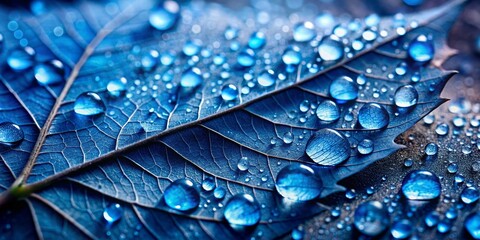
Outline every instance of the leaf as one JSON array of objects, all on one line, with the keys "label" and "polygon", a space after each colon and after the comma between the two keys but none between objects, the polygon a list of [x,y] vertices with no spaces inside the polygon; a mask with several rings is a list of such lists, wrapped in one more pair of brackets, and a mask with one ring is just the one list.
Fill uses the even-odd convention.
[{"label": "leaf", "polygon": [[[452,52],[445,44],[446,33],[460,10],[462,1],[456,1],[428,11],[406,16],[402,19],[391,17],[383,18],[377,27],[383,35],[356,52],[351,48],[345,58],[336,62],[318,61],[318,49],[307,43],[294,43],[290,32],[282,31],[282,26],[293,26],[287,17],[290,10],[274,4],[268,6],[270,21],[267,25],[251,20],[263,5],[241,12],[213,3],[191,2],[182,4],[182,18],[173,30],[162,32],[153,30],[148,23],[149,12],[155,5],[154,1],[120,1],[104,5],[92,2],[56,3],[43,9],[33,8],[35,14],[1,7],[0,12],[10,19],[1,19],[0,30],[4,35],[4,61],[18,44],[31,46],[36,52],[36,63],[58,58],[65,66],[65,84],[40,86],[33,77],[33,69],[13,71],[4,63],[0,78],[0,113],[4,121],[12,121],[22,128],[26,138],[18,145],[1,147],[0,186],[1,226],[9,226],[3,234],[7,238],[103,238],[109,236],[116,238],[245,238],[249,237],[272,238],[283,235],[304,220],[323,211],[327,207],[315,202],[289,204],[275,192],[275,178],[281,169],[292,163],[302,163],[313,167],[325,186],[321,198],[344,189],[336,183],[402,147],[392,140],[443,102],[439,95],[446,82],[454,73],[437,68]],[[308,141],[318,130],[332,127],[347,136],[350,145],[355,146],[364,139],[373,140],[374,152],[362,156],[353,148],[347,161],[333,167],[316,165],[304,152]],[[363,74],[367,82],[361,89],[357,99],[340,105],[340,120],[330,123],[319,122],[312,108],[302,113],[298,108],[305,100],[314,105],[331,98],[328,90],[332,81],[340,76],[355,78]],[[226,188],[226,200],[216,201],[211,192],[202,190],[199,209],[189,212],[180,212],[167,207],[161,194],[172,182],[187,177],[198,185],[208,178],[213,179],[217,188]],[[222,211],[226,202],[235,194],[250,193],[261,205],[261,221],[253,230],[239,232],[230,228],[224,219]],[[235,44],[246,45],[252,29],[259,29],[267,35],[267,45],[256,53],[258,63],[250,69],[237,68]],[[378,103],[388,111],[390,121],[384,130],[370,130],[359,128],[357,115],[362,106],[372,102]],[[420,33],[432,36],[437,54],[430,65],[417,65],[407,58],[406,48]],[[105,113],[91,117],[80,116],[74,112],[74,103],[79,95],[90,91],[98,93],[108,107]],[[419,94],[418,104],[407,111],[397,110],[392,100],[395,89],[411,83],[412,74],[419,74],[420,80],[414,84]],[[141,58],[152,49],[158,49],[163,53],[174,49],[176,58],[173,66],[158,65],[152,71],[139,68]],[[280,58],[284,50],[290,43],[301,47],[303,63],[292,72],[287,71]],[[181,77],[193,66],[200,68],[204,78],[199,89],[182,89],[179,84]],[[105,207],[118,202],[123,206],[123,218],[112,226],[107,226],[102,216]],[[108,82],[123,77],[128,81],[127,94],[117,98],[109,96],[106,87]],[[203,50],[200,57],[188,57],[180,51],[186,40],[201,41]],[[221,87],[231,83],[246,93],[231,101],[226,102],[220,97]],[[282,76],[270,87],[261,87],[255,79],[264,72],[265,67]],[[343,39],[346,43],[361,38],[364,28],[363,21],[350,20],[351,27],[360,24],[358,30],[352,29]],[[224,40],[223,35],[227,26],[235,26],[241,31],[238,40]],[[407,61],[409,70],[405,75],[393,75],[397,66]],[[224,54],[227,64],[213,65],[211,57],[216,54]],[[243,172],[236,167],[243,156],[249,159],[249,169]],[[283,143],[283,137],[293,135],[293,143]],[[340,20],[341,26],[347,26],[348,20]],[[326,34],[332,29],[318,29]],[[319,38],[311,43],[318,46]]]}]

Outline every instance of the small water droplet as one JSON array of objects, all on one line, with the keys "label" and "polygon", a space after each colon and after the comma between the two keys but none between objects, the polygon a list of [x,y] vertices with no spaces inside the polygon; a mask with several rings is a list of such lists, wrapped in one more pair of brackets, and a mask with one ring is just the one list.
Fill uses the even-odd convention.
[{"label": "small water droplet", "polygon": [[285,167],[277,174],[276,183],[276,189],[279,194],[285,198],[289,200],[296,201],[308,201],[316,198],[320,195],[323,188],[323,184],[320,178],[316,176],[313,169],[308,166],[301,164],[292,164]]},{"label": "small water droplet", "polygon": [[366,155],[372,153],[374,148],[374,144],[372,140],[368,139],[364,139],[358,143],[357,149],[360,154]]},{"label": "small water droplet", "polygon": [[357,195],[355,190],[354,189],[350,189],[346,191],[345,196],[346,198],[350,200],[354,199]]},{"label": "small water droplet", "polygon": [[409,44],[408,51],[409,56],[415,61],[417,62],[424,63],[429,61],[433,58],[434,54],[434,47],[432,41],[428,39],[428,37],[422,34],[423,35],[420,35],[414,40]]},{"label": "small water droplet", "polygon": [[358,119],[359,123],[363,128],[368,129],[379,129],[383,128],[387,126],[389,122],[389,115],[387,110],[382,106],[378,104],[374,103],[370,103],[363,105],[360,109],[358,115]]},{"label": "small water droplet", "polygon": [[86,116],[92,116],[100,114],[105,112],[106,108],[104,103],[100,96],[96,93],[92,92],[87,92],[79,95],[76,100],[74,104],[74,111],[78,114]]},{"label": "small water droplet", "polygon": [[250,37],[249,42],[248,40],[248,45],[250,48],[255,50],[258,49],[262,48],[266,43],[266,35],[262,32],[254,32]]},{"label": "small water droplet", "polygon": [[57,60],[53,60],[51,61],[38,64],[34,67],[34,76],[37,81],[40,85],[51,85],[59,83],[63,81],[64,77],[65,71],[63,63]]},{"label": "small water droplet", "polygon": [[344,55],[344,47],[339,38],[333,35],[329,36],[331,37],[324,37],[321,41],[318,47],[319,56],[325,61],[336,61],[341,59]]},{"label": "small water droplet", "polygon": [[419,95],[415,88],[411,85],[404,85],[406,86],[399,87],[396,91],[394,97],[394,101],[397,107],[410,107],[416,105],[418,100]]},{"label": "small water droplet", "polygon": [[464,202],[466,204],[471,204],[477,201],[480,197],[480,191],[475,187],[466,187],[468,188],[464,188],[462,192],[460,197],[463,203]]},{"label": "small water droplet", "polygon": [[390,231],[391,235],[396,239],[405,239],[409,237],[410,237],[413,232],[414,229],[411,222],[410,221],[406,219],[402,219],[393,223]]},{"label": "small water droplet", "polygon": [[213,192],[215,198],[219,200],[221,200],[225,197],[226,193],[226,192],[225,188],[221,187],[217,187],[216,189],[215,187],[214,194]]},{"label": "small water droplet", "polygon": [[197,208],[200,202],[200,195],[193,183],[190,179],[184,178],[173,182],[165,189],[164,194],[164,198],[165,202],[170,208],[182,211],[188,211]]},{"label": "small water droplet", "polygon": [[434,143],[430,142],[432,143],[428,143],[425,147],[425,152],[428,156],[432,156],[437,154],[438,152],[438,145]]},{"label": "small water droplet", "polygon": [[159,58],[160,55],[158,51],[154,50],[150,50],[149,52],[143,54],[140,61],[141,63],[142,70],[146,72],[152,71],[156,66],[158,64]]},{"label": "small water droplet", "polygon": [[467,216],[467,217],[464,223],[465,228],[474,239],[480,239],[480,213],[478,212],[474,212]]},{"label": "small water droplet", "polygon": [[187,41],[186,41],[182,49],[183,53],[187,56],[191,57],[196,55],[200,52],[201,48],[201,42],[198,40],[189,40]]},{"label": "small water droplet", "polygon": [[177,2],[168,0],[163,2],[163,5],[157,8],[156,8],[152,11],[151,12],[149,16],[149,21],[152,27],[153,27],[159,30],[163,31],[167,30],[171,28],[175,25],[180,14],[180,7]]},{"label": "small water droplet", "polygon": [[202,182],[202,186],[203,190],[207,191],[211,191],[215,189],[215,181],[214,179],[210,177],[206,177]]},{"label": "small water droplet", "polygon": [[429,171],[423,170],[417,170],[411,172],[407,174],[402,183],[402,192],[405,197],[410,200],[431,200],[439,197],[441,192],[441,186],[438,177],[433,173]]},{"label": "small water droplet", "polygon": [[449,173],[453,173],[452,174],[457,172],[458,170],[458,165],[455,163],[451,163],[447,166],[447,170]]},{"label": "small water droplet", "polygon": [[120,204],[116,203],[118,204],[113,204],[107,207],[103,212],[103,218],[110,224],[115,222],[122,218],[123,214],[123,210]]},{"label": "small water droplet", "polygon": [[338,164],[346,160],[350,157],[350,144],[348,140],[339,132],[335,130],[326,128],[318,131],[312,136],[307,144],[306,151],[307,155],[315,162],[320,165],[333,166]]},{"label": "small water droplet", "polygon": [[414,161],[412,161],[414,160],[410,158],[406,158],[404,161],[404,165],[405,167],[409,167],[413,166]]},{"label": "small water droplet", "polygon": [[110,96],[113,97],[118,97],[123,94],[126,90],[127,79],[126,81],[126,79],[122,77],[122,78],[109,81],[107,85],[107,90]]},{"label": "small water droplet", "polygon": [[293,142],[294,138],[294,137],[293,133],[289,131],[290,132],[286,132],[283,136],[283,138],[282,138],[284,143],[287,144],[291,144]]},{"label": "small water droplet", "polygon": [[231,84],[224,85],[221,91],[221,96],[224,101],[231,101],[237,99],[238,95],[238,89],[235,85]]},{"label": "small water droplet", "polygon": [[225,29],[224,34],[224,36],[226,40],[232,40],[238,37],[238,29],[235,28],[231,26],[229,26]]},{"label": "small water droplet", "polygon": [[329,92],[332,97],[339,101],[348,101],[356,99],[358,96],[358,86],[350,77],[346,76],[342,76],[332,81],[332,82],[329,87]]},{"label": "small water droplet", "polygon": [[282,56],[282,61],[288,66],[294,66],[300,64],[301,60],[302,60],[302,56],[300,52],[300,49],[296,46],[290,46],[286,48]]},{"label": "small water droplet", "polygon": [[249,162],[247,157],[244,157],[240,158],[240,159],[237,164],[237,168],[241,171],[244,172],[242,171],[247,171],[249,167]]},{"label": "small water droplet", "polygon": [[235,229],[241,227],[255,226],[260,220],[261,215],[261,211],[259,203],[254,199],[254,197],[248,194],[239,194],[232,197],[227,203],[224,209],[224,216],[228,223]]},{"label": "small water droplet", "polygon": [[439,223],[440,219],[440,214],[438,212],[434,211],[431,211],[425,218],[425,224],[429,227],[433,227],[437,225]]},{"label": "small water droplet", "polygon": [[445,123],[441,123],[440,125],[439,123],[435,129],[435,131],[438,135],[443,136],[448,134],[449,130],[449,125]]},{"label": "small water droplet", "polygon": [[389,214],[385,206],[381,202],[377,201],[368,201],[359,205],[356,209],[354,215],[354,226],[363,234],[370,236],[376,236],[383,232],[387,228],[389,224]]},{"label": "small water droplet", "polygon": [[265,87],[269,87],[273,85],[276,81],[275,76],[274,78],[273,71],[271,70],[267,70],[269,71],[264,71],[258,75],[257,80],[257,81],[261,86]]},{"label": "small water droplet", "polygon": [[191,90],[194,89],[200,85],[203,81],[203,80],[200,69],[196,68],[192,68],[184,72],[181,77],[180,84],[181,86],[187,90]]},{"label": "small water droplet", "polygon": [[245,67],[250,67],[254,65],[255,63],[255,54],[252,49],[247,49],[245,50],[240,52],[237,56],[237,61],[240,66]]},{"label": "small water droplet", "polygon": [[307,22],[302,22],[295,25],[293,31],[293,37],[295,41],[300,42],[307,42],[313,39],[316,35],[315,27],[313,23],[312,22],[306,21]]},{"label": "small water droplet", "polygon": [[330,100],[325,100],[318,105],[316,110],[316,114],[319,120],[328,122],[332,122],[338,120],[340,116],[340,111],[336,103]]},{"label": "small water droplet", "polygon": [[35,52],[33,48],[29,47],[24,47],[26,48],[16,48],[11,51],[8,55],[7,58],[7,63],[10,68],[15,71],[21,71],[25,70],[29,68],[34,64],[35,60]]},{"label": "small water droplet", "polygon": [[6,145],[9,146],[13,146],[18,144],[22,141],[24,140],[24,133],[20,126],[11,122],[4,122],[0,123],[0,144]]}]

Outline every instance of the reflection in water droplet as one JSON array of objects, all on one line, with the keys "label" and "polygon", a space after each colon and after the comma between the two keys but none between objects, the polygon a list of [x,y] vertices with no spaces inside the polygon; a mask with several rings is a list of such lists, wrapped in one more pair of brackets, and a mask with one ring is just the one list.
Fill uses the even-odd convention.
[{"label": "reflection in water droplet", "polygon": [[436,143],[430,142],[432,143],[428,143],[425,148],[425,152],[428,156],[432,156],[437,154],[438,150],[438,145],[434,144]]},{"label": "reflection in water droplet", "polygon": [[422,63],[424,63],[429,61],[433,58],[434,54],[434,47],[432,41],[428,39],[428,37],[424,35],[419,35],[418,37],[409,44],[408,51],[409,56],[415,61]]},{"label": "reflection in water droplet", "polygon": [[376,236],[383,232],[387,228],[389,224],[389,215],[387,210],[385,206],[381,202],[377,201],[368,201],[359,205],[356,209],[354,215],[354,226],[363,234],[370,236]]},{"label": "reflection in water droplet", "polygon": [[295,41],[300,42],[307,42],[313,39],[316,35],[315,27],[313,23],[312,22],[306,21],[307,22],[302,22],[295,25],[293,31],[293,37]]},{"label": "reflection in water droplet", "polygon": [[269,71],[264,71],[258,75],[257,80],[257,81],[261,86],[266,87],[271,87],[269,86],[275,85],[274,84],[276,80],[273,74],[274,74],[272,70],[267,70]]},{"label": "reflection in water droplet", "polygon": [[51,85],[59,83],[63,81],[64,77],[65,71],[63,63],[57,60],[53,60],[48,62],[37,64],[34,68],[34,76],[37,81],[40,85]]},{"label": "reflection in water droplet", "polygon": [[151,12],[149,18],[150,25],[157,29],[163,31],[167,30],[173,27],[176,23],[180,13],[180,6],[174,1],[173,1],[168,0],[163,2],[163,6],[156,8],[152,11]]},{"label": "reflection in water droplet", "polygon": [[127,81],[126,79],[122,77],[122,78],[109,81],[107,85],[107,90],[110,96],[114,97],[118,97],[126,91],[126,87]]},{"label": "reflection in water droplet", "polygon": [[106,108],[104,103],[100,96],[98,94],[91,92],[86,92],[78,96],[74,104],[74,111],[78,114],[86,116],[92,116],[100,114],[105,112]]},{"label": "reflection in water droplet", "polygon": [[180,83],[181,87],[188,89],[193,89],[199,86],[203,81],[203,80],[200,69],[196,68],[192,68],[184,72],[181,77]]},{"label": "reflection in water droplet", "polygon": [[210,177],[206,177],[202,182],[202,188],[206,191],[212,191],[215,187],[215,181],[214,179]]},{"label": "reflection in water droplet", "polygon": [[465,228],[474,239],[480,239],[480,213],[477,211],[468,215],[464,223]]},{"label": "reflection in water droplet", "polygon": [[368,139],[364,139],[358,143],[357,149],[359,153],[364,155],[372,153],[372,152],[374,148],[374,144],[372,140]]},{"label": "reflection in water droplet", "polygon": [[123,215],[123,210],[120,204],[116,203],[118,204],[113,204],[107,207],[103,212],[103,218],[110,224],[115,222],[119,220]]},{"label": "reflection in water droplet", "polygon": [[16,48],[14,49],[8,54],[7,59],[7,63],[10,68],[15,71],[21,71],[25,70],[29,68],[34,64],[35,58],[35,52],[33,48],[29,47],[24,47],[26,48]]},{"label": "reflection in water droplet", "polygon": [[200,202],[200,195],[193,183],[190,179],[184,178],[173,182],[165,189],[164,194],[164,198],[165,202],[170,208],[182,211],[188,211],[197,208]]},{"label": "reflection in water droplet", "polygon": [[258,49],[262,48],[266,43],[266,37],[264,33],[262,32],[254,32],[250,37],[249,42],[248,40],[248,45],[250,48],[255,50]]},{"label": "reflection in water droplet", "polygon": [[233,228],[253,226],[257,224],[260,220],[261,215],[261,211],[259,203],[249,194],[239,194],[232,197],[227,203],[224,209],[224,216],[227,221]]},{"label": "reflection in water droplet", "polygon": [[386,109],[382,106],[378,104],[374,103],[370,103],[363,105],[359,111],[358,116],[358,120],[361,126],[366,129],[379,129],[383,128],[387,126],[389,122],[389,115]]},{"label": "reflection in water droplet", "polygon": [[213,192],[215,198],[219,200],[223,199],[225,197],[226,193],[226,192],[225,188],[221,187],[217,187],[216,189],[215,187],[214,194]]},{"label": "reflection in water droplet", "polygon": [[443,136],[448,134],[449,130],[449,125],[445,123],[441,123],[440,125],[439,123],[435,129],[435,131],[438,135]]},{"label": "reflection in water droplet", "polygon": [[410,200],[431,200],[439,197],[441,192],[441,186],[438,177],[433,173],[429,171],[423,170],[417,170],[411,172],[407,174],[402,183],[401,191],[406,198]]},{"label": "reflection in water droplet", "polygon": [[237,166],[238,170],[243,171],[247,171],[249,167],[248,157],[247,159],[247,157],[243,157],[241,158],[240,158],[237,164]]},{"label": "reflection in water droplet", "polygon": [[221,91],[221,96],[224,101],[231,101],[237,99],[238,95],[238,90],[236,86],[232,84],[228,84],[224,86],[223,87]]},{"label": "reflection in water droplet", "polygon": [[306,151],[307,155],[315,162],[320,165],[334,166],[346,160],[350,157],[350,144],[348,140],[339,132],[335,130],[326,128],[318,131],[312,136],[307,144]]},{"label": "reflection in water droplet", "polygon": [[286,132],[283,136],[282,139],[285,144],[291,144],[293,142],[294,138],[294,137],[293,133],[289,131],[290,132]]},{"label": "reflection in water droplet", "polygon": [[399,87],[396,91],[394,97],[394,101],[397,107],[410,107],[416,105],[418,100],[418,93],[415,88],[411,85],[404,85],[406,86]]},{"label": "reflection in water droplet", "polygon": [[255,63],[255,53],[250,49],[246,49],[245,51],[241,51],[237,56],[237,63],[243,67],[250,67],[254,65]]},{"label": "reflection in water droplet", "polygon": [[0,123],[0,144],[11,146],[19,144],[20,142],[24,140],[24,133],[20,126],[11,122],[4,122]]},{"label": "reflection in water droplet", "polygon": [[320,178],[316,176],[312,168],[308,166],[301,164],[290,164],[282,169],[277,175],[276,180],[276,189],[279,194],[285,198],[289,200],[296,201],[308,201],[316,198],[320,195],[323,188],[323,184]]},{"label": "reflection in water droplet", "polygon": [[342,101],[348,101],[356,99],[358,96],[358,86],[350,77],[346,76],[342,76],[332,81],[332,82],[329,87],[329,92],[331,96],[337,100]]},{"label": "reflection in water droplet", "polygon": [[316,114],[319,120],[328,122],[332,122],[338,120],[340,116],[340,111],[336,103],[330,100],[325,100],[318,105],[316,110]]},{"label": "reflection in water droplet", "polygon": [[344,47],[339,38],[333,35],[329,37],[324,37],[321,41],[318,47],[318,51],[321,58],[325,61],[336,61],[341,59],[344,55]]}]

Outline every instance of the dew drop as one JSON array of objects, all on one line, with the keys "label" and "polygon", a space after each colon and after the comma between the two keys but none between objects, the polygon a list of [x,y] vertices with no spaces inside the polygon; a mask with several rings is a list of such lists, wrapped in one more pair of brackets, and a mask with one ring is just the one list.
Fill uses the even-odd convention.
[{"label": "dew drop", "polygon": [[363,105],[360,109],[358,115],[358,119],[359,123],[363,128],[368,129],[379,129],[383,128],[387,126],[389,122],[389,115],[386,109],[382,106],[376,103],[370,103]]},{"label": "dew drop", "polygon": [[182,211],[188,211],[197,208],[200,202],[200,195],[193,183],[190,179],[184,178],[173,182],[165,189],[164,194],[164,198],[165,202],[170,208]]},{"label": "dew drop", "polygon": [[326,37],[322,39],[318,47],[318,51],[321,58],[325,61],[336,61],[341,59],[344,55],[344,47],[339,38],[333,35],[329,36],[331,37]]},{"label": "dew drop", "polygon": [[221,91],[221,96],[224,101],[231,101],[237,99],[238,95],[238,88],[233,84],[228,84],[224,86],[223,87]]},{"label": "dew drop", "polygon": [[100,96],[96,93],[92,92],[87,92],[79,95],[76,100],[74,104],[74,111],[78,114],[86,116],[92,116],[100,114],[105,112],[106,108],[105,104],[104,103]]},{"label": "dew drop", "polygon": [[269,71],[264,71],[258,75],[257,80],[257,81],[261,86],[265,87],[269,87],[275,84],[276,79],[275,78],[272,70],[267,70]]},{"label": "dew drop", "polygon": [[320,178],[316,176],[313,169],[308,166],[301,164],[290,164],[282,169],[277,175],[276,182],[276,189],[279,194],[283,197],[289,200],[294,201],[308,201],[316,198],[320,195],[323,188],[323,184]]},{"label": "dew drop", "polygon": [[289,131],[284,134],[282,139],[285,144],[291,144],[293,142],[294,138],[294,136],[292,132]]},{"label": "dew drop", "polygon": [[464,226],[465,228],[474,239],[480,239],[480,213],[478,212],[474,212],[467,216],[466,221],[465,219]]},{"label": "dew drop", "polygon": [[316,35],[315,27],[313,23],[311,22],[307,21],[305,22],[301,22],[294,26],[293,33],[293,37],[295,41],[300,42],[307,42],[313,39]]},{"label": "dew drop", "polygon": [[156,66],[158,64],[159,58],[160,55],[159,55],[158,51],[155,50],[151,50],[147,53],[143,54],[140,61],[141,63],[142,70],[146,72],[152,71]]},{"label": "dew drop", "polygon": [[224,36],[226,40],[232,40],[238,37],[238,29],[235,28],[231,26],[229,26],[225,29],[224,34]]},{"label": "dew drop", "polygon": [[455,163],[451,163],[447,166],[447,170],[449,173],[453,173],[452,174],[457,172],[458,170],[458,165]]},{"label": "dew drop", "polygon": [[20,126],[11,122],[4,122],[0,123],[0,144],[6,145],[9,146],[13,146],[18,144],[22,141],[24,140],[24,133]]},{"label": "dew drop", "polygon": [[225,188],[221,187],[217,187],[217,189],[216,187],[213,194],[214,196],[217,200],[222,200],[225,196],[226,195],[226,191]]},{"label": "dew drop", "polygon": [[182,50],[185,55],[190,57],[193,56],[197,55],[200,52],[201,48],[201,42],[197,40],[190,40],[186,42],[185,43],[182,49]]},{"label": "dew drop", "polygon": [[332,129],[325,128],[318,131],[312,136],[307,144],[306,150],[306,154],[315,162],[320,165],[333,166],[338,164],[346,160],[350,157],[350,144],[348,140],[341,133],[337,131]]},{"label": "dew drop", "polygon": [[212,191],[215,187],[215,181],[214,179],[210,177],[206,177],[202,182],[202,186],[203,190],[208,191]]},{"label": "dew drop", "polygon": [[433,58],[434,54],[434,47],[432,41],[427,38],[427,36],[423,35],[419,35],[416,39],[411,42],[408,48],[408,53],[409,55],[413,60],[417,62],[424,63],[429,61]]},{"label": "dew drop", "polygon": [[316,114],[319,120],[327,122],[332,122],[338,120],[340,116],[340,111],[336,103],[330,100],[325,100],[318,105],[316,110]]},{"label": "dew drop", "polygon": [[123,214],[123,210],[120,204],[116,203],[118,204],[113,204],[104,209],[103,214],[103,218],[110,224],[115,222],[122,218]]},{"label": "dew drop", "polygon": [[252,49],[247,49],[245,50],[240,52],[237,56],[237,61],[240,66],[245,67],[250,67],[254,65],[255,63],[255,54]]},{"label": "dew drop", "polygon": [[261,211],[259,203],[254,199],[254,197],[248,194],[239,194],[232,197],[227,203],[224,209],[224,216],[228,223],[235,229],[239,227],[247,227],[256,225],[260,220],[261,215]]},{"label": "dew drop", "polygon": [[431,200],[439,197],[441,192],[441,186],[438,177],[433,173],[429,171],[423,170],[417,170],[411,172],[407,174],[402,183],[401,191],[406,198],[410,200],[421,200],[419,201],[427,200]]},{"label": "dew drop", "polygon": [[471,204],[475,202],[477,202],[480,197],[480,191],[475,187],[465,187],[461,193],[460,197],[463,203],[464,202],[466,204]]},{"label": "dew drop", "polygon": [[181,77],[180,83],[181,87],[182,87],[189,90],[198,87],[203,81],[203,80],[200,69],[196,68],[192,68],[184,72]]},{"label": "dew drop", "polygon": [[122,77],[122,78],[109,81],[107,85],[107,90],[110,96],[113,97],[118,97],[123,94],[126,90],[127,79],[126,81],[126,79]]},{"label": "dew drop", "polygon": [[368,139],[364,139],[358,143],[357,149],[360,154],[366,155],[372,153],[374,148],[374,144],[372,140]]},{"label": "dew drop", "polygon": [[439,123],[435,129],[435,131],[438,135],[443,136],[447,135],[449,131],[449,125],[445,123],[441,123],[440,125]]},{"label": "dew drop", "polygon": [[394,97],[394,101],[396,106],[401,107],[410,107],[416,105],[418,100],[419,95],[415,88],[411,85],[404,85],[406,86],[399,87],[396,91]]},{"label": "dew drop", "polygon": [[391,235],[396,239],[405,239],[409,237],[410,237],[414,230],[410,221],[406,219],[402,219],[393,223],[390,231]]},{"label": "dew drop", "polygon": [[170,66],[175,60],[175,53],[169,51],[169,52],[162,53],[160,56],[160,63],[165,66]]},{"label": "dew drop", "polygon": [[434,211],[431,211],[425,218],[425,224],[429,227],[433,227],[437,225],[439,223],[440,219],[440,214],[438,212]]},{"label": "dew drop", "polygon": [[25,70],[29,68],[34,64],[35,58],[35,52],[33,48],[29,47],[24,47],[26,48],[18,48],[14,49],[8,54],[7,59],[7,63],[10,68],[15,71],[21,71]]},{"label": "dew drop", "polygon": [[177,2],[168,0],[163,2],[163,6],[156,8],[152,11],[151,12],[149,16],[149,21],[152,27],[159,30],[163,31],[167,30],[171,28],[175,25],[180,14],[180,7]]},{"label": "dew drop", "polygon": [[425,152],[428,156],[432,156],[437,154],[438,150],[438,146],[437,144],[430,142],[432,143],[428,143],[425,147]]},{"label": "dew drop", "polygon": [[59,83],[63,81],[64,77],[65,71],[63,63],[57,60],[53,60],[48,62],[37,64],[34,68],[34,76],[37,81],[40,85],[51,85]]},{"label": "dew drop", "polygon": [[368,201],[359,205],[356,209],[354,215],[354,225],[362,234],[373,237],[378,235],[384,231],[388,227],[389,223],[389,215],[387,210],[385,206],[381,202],[377,201]]},{"label": "dew drop", "polygon": [[300,52],[300,49],[296,46],[290,46],[286,48],[282,56],[282,61],[288,66],[294,66],[300,64],[301,60],[302,60],[302,56]]},{"label": "dew drop", "polygon": [[358,96],[358,86],[350,77],[346,76],[342,76],[332,81],[332,82],[329,87],[329,92],[332,97],[339,101],[348,101],[356,99]]},{"label": "dew drop", "polygon": [[266,43],[266,35],[262,32],[254,32],[250,37],[249,41],[248,42],[248,46],[252,49],[256,50],[257,49],[261,49]]},{"label": "dew drop", "polygon": [[247,157],[241,157],[237,164],[238,171],[239,170],[243,172],[248,170],[249,166],[249,162]]}]

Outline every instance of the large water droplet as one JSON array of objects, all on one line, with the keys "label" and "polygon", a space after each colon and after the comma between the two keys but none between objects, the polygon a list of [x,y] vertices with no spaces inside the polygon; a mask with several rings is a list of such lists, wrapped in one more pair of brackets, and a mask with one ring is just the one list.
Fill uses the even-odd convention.
[{"label": "large water droplet", "polygon": [[227,203],[224,209],[224,216],[227,221],[234,229],[241,227],[247,227],[255,225],[260,221],[261,213],[260,205],[251,195],[247,194],[239,194],[232,197]]},{"label": "large water droplet", "polygon": [[432,41],[428,39],[428,37],[424,35],[419,35],[416,39],[411,42],[408,48],[408,53],[411,58],[415,61],[422,63],[428,62],[429,61],[433,58],[434,54],[434,47]]},{"label": "large water droplet", "polygon": [[200,69],[196,68],[192,68],[184,72],[181,77],[180,83],[181,87],[185,88],[186,89],[193,89],[199,86],[203,81],[203,80]]},{"label": "large water droplet", "polygon": [[295,41],[300,42],[306,42],[312,40],[316,35],[315,27],[313,23],[308,21],[304,22],[302,22],[295,25],[293,31],[293,37]]},{"label": "large water droplet", "polygon": [[325,61],[336,61],[341,59],[344,55],[344,47],[339,38],[333,35],[329,37],[324,37],[321,41],[318,47],[318,51],[321,58]]},{"label": "large water droplet", "polygon": [[412,200],[431,200],[439,197],[441,192],[441,186],[438,177],[433,173],[429,171],[423,170],[417,170],[409,173],[403,180],[401,189],[403,194],[407,199]]},{"label": "large water droplet", "polygon": [[78,114],[86,116],[91,116],[100,114],[105,112],[106,108],[104,103],[100,96],[96,93],[92,92],[86,92],[78,96],[74,104],[74,111]]},{"label": "large water droplet", "polygon": [[235,100],[238,96],[238,89],[235,85],[231,84],[224,85],[221,91],[221,96],[224,101],[230,101]]},{"label": "large water droplet", "polygon": [[248,46],[252,49],[259,49],[266,45],[266,35],[262,32],[254,32],[250,37],[250,38],[248,42]]},{"label": "large water droplet", "polygon": [[122,77],[122,78],[109,81],[107,85],[107,90],[110,96],[114,97],[118,97],[126,91],[126,87],[127,81],[126,79]]},{"label": "large water droplet", "polygon": [[123,210],[120,204],[116,203],[117,204],[113,204],[104,209],[103,214],[103,218],[110,224],[115,222],[119,220],[123,215]]},{"label": "large water droplet", "polygon": [[337,120],[340,116],[340,111],[336,103],[330,100],[325,100],[318,105],[316,110],[316,114],[319,120],[328,122],[332,122]]},{"label": "large water droplet", "polygon": [[461,200],[466,204],[471,204],[477,201],[480,197],[480,191],[475,187],[466,187],[462,192],[460,196]]},{"label": "large water droplet", "polygon": [[480,239],[480,212],[475,212],[469,215],[468,215],[464,223],[465,228],[474,239]]},{"label": "large water droplet", "polygon": [[301,60],[302,60],[302,56],[300,52],[300,49],[296,46],[290,46],[286,48],[282,56],[282,59],[283,61],[287,66],[292,65],[296,65],[300,64]]},{"label": "large water droplet", "polygon": [[34,76],[37,81],[40,85],[51,85],[59,83],[63,81],[64,77],[65,71],[63,63],[57,60],[53,60],[48,62],[38,64],[34,68]]},{"label": "large water droplet", "polygon": [[164,196],[165,203],[171,208],[182,211],[188,211],[197,208],[200,202],[200,195],[193,182],[190,179],[185,178],[174,181],[165,189]]},{"label": "large water droplet", "polygon": [[391,235],[396,239],[405,239],[409,237],[410,237],[413,232],[414,229],[411,222],[410,221],[406,219],[402,219],[393,223],[390,231]]},{"label": "large water droplet", "polygon": [[163,31],[167,30],[173,27],[177,21],[180,11],[180,6],[174,1],[170,1],[168,0],[163,2],[163,6],[159,7],[155,9],[151,12],[149,18],[150,25],[157,29]]},{"label": "large water droplet", "polygon": [[282,169],[277,175],[276,182],[276,188],[279,194],[285,198],[289,200],[296,201],[308,201],[316,198],[320,195],[323,188],[323,184],[320,178],[316,176],[313,169],[308,166],[301,164],[290,164]]},{"label": "large water droplet", "polygon": [[21,71],[25,70],[29,68],[34,64],[35,60],[35,52],[33,48],[29,47],[24,47],[26,48],[17,48],[12,50],[7,57],[7,63],[12,70],[17,71]]},{"label": "large water droplet", "polygon": [[318,131],[312,136],[307,144],[306,151],[307,155],[315,162],[320,165],[333,166],[338,164],[344,161],[350,157],[350,144],[348,140],[339,132],[335,130],[326,128]]},{"label": "large water droplet", "polygon": [[400,87],[396,90],[394,97],[394,101],[397,107],[410,107],[416,105],[418,100],[418,93],[415,88],[411,85],[408,85]]},{"label": "large water droplet", "polygon": [[339,101],[348,101],[356,99],[358,96],[358,86],[350,77],[346,76],[342,76],[332,81],[332,82],[329,87],[329,92],[332,97]]},{"label": "large water droplet", "polygon": [[368,129],[379,129],[383,128],[387,126],[389,122],[389,115],[387,110],[382,106],[378,104],[374,103],[368,103],[361,107],[358,114],[358,119],[359,123],[363,128]]},{"label": "large water droplet", "polygon": [[276,79],[275,78],[272,70],[267,70],[269,71],[264,71],[258,75],[257,80],[257,81],[261,86],[265,87],[269,87],[275,84]]},{"label": "large water droplet", "polygon": [[16,145],[22,141],[23,141],[24,137],[24,133],[22,129],[16,124],[9,122],[4,122],[0,123],[0,144],[11,146]]},{"label": "large water droplet", "polygon": [[255,63],[255,54],[252,49],[247,49],[245,50],[240,52],[237,56],[237,61],[240,66],[245,67],[250,67],[254,65]]},{"label": "large water droplet", "polygon": [[363,234],[370,236],[376,236],[383,232],[387,228],[389,224],[389,215],[387,210],[385,206],[381,202],[375,201],[368,201],[361,204],[356,208],[354,216],[354,224],[357,229]]}]

